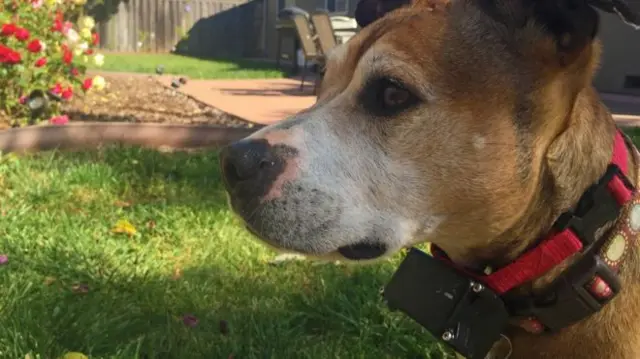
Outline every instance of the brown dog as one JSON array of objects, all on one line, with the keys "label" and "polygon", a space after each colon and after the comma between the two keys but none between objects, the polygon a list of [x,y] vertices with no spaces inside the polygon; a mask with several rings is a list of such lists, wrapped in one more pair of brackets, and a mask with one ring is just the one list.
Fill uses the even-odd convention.
[{"label": "brown dog", "polygon": [[[592,7],[579,0],[453,0],[449,3],[422,1],[393,11],[363,28],[359,34],[330,54],[316,105],[285,120],[262,130],[222,151],[221,161],[232,208],[243,218],[250,231],[274,248],[318,258],[362,261],[381,258],[425,240],[437,244],[456,264],[470,268],[500,267],[513,261],[551,230],[556,217],[576,204],[586,189],[603,175],[611,158],[616,130],[614,121],[590,84],[601,52],[597,41],[598,15]],[[553,335],[535,335],[514,326],[509,332],[513,358],[640,358],[640,254],[633,249],[621,269],[622,292],[600,312]],[[524,295],[542,291],[572,260],[517,290]],[[629,155],[629,176],[636,183],[638,163]]]}]

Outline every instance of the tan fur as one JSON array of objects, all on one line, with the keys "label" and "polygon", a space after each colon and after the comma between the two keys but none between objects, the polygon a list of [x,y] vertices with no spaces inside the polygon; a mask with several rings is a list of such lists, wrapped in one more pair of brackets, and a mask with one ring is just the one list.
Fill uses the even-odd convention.
[{"label": "tan fur", "polygon": [[[505,84],[505,74],[498,71],[486,74],[486,82],[476,84],[456,80],[466,74],[467,64],[451,64],[447,70],[462,70],[458,75],[443,70],[432,56],[447,47],[446,51],[459,51],[460,57],[472,57],[466,49],[443,43],[452,39],[440,37],[447,21],[445,13],[428,14],[414,10],[400,10],[374,25],[381,27],[400,18],[408,19],[406,24],[395,26],[374,42],[373,47],[389,41],[396,50],[405,51],[410,63],[422,65],[422,76],[431,86],[466,96],[445,99],[449,101],[439,105],[458,115],[450,121],[465,121],[465,124],[442,129],[424,128],[408,119],[401,119],[399,142],[391,144],[390,150],[401,157],[413,159],[423,167],[425,172],[430,171],[437,165],[444,173],[442,187],[434,192],[440,195],[434,201],[443,206],[456,207],[457,200],[462,196],[466,206],[470,197],[477,196],[480,213],[469,211],[457,222],[442,226],[433,239],[458,261],[474,261],[473,254],[478,251],[488,258],[493,256],[496,243],[517,240],[509,252],[503,253],[504,260],[510,260],[535,240],[543,228],[551,224],[550,214],[556,214],[574,204],[585,189],[603,173],[611,155],[614,122],[590,84],[599,54],[598,44],[594,44],[572,68],[560,69],[554,66],[543,70],[539,75],[559,78],[554,81],[542,78],[540,86],[530,94],[538,112],[529,114],[536,120],[531,178],[539,178],[544,170],[554,179],[554,196],[547,204],[551,206],[543,211],[537,206],[540,186],[539,181],[504,180],[518,177],[513,142],[517,141],[509,119],[513,114],[508,111],[514,83]],[[622,270],[624,292],[600,313],[554,336],[535,336],[513,328],[510,338],[513,348],[511,358],[523,359],[534,358],[640,358],[640,258],[635,251]],[[465,144],[472,131],[484,133],[491,139],[486,153],[471,151]],[[532,285],[539,291],[562,270],[559,268]],[[479,190],[483,193],[452,193],[451,188],[468,188],[472,192]],[[546,54],[554,52],[548,43],[535,49]],[[376,29],[372,28],[359,39],[363,45]],[[447,135],[453,148],[448,148],[437,139]],[[323,88],[341,85],[329,77]],[[347,73],[353,71],[343,67],[328,74]],[[496,123],[478,123],[478,117],[483,117]],[[478,65],[478,71],[492,71],[487,67]],[[528,33],[519,34],[526,43]],[[473,178],[480,178],[483,183],[475,183]],[[447,158],[449,150],[456,155]],[[451,181],[464,182],[452,186]],[[434,151],[436,156],[424,155]],[[496,357],[506,354],[504,349]]]},{"label": "tan fur", "polygon": [[[354,183],[372,189],[358,197],[358,211],[377,219],[387,213],[398,214],[386,233],[397,233],[392,249],[428,240],[437,244],[457,263],[467,265],[502,265],[514,259],[550,228],[555,218],[576,203],[585,189],[603,174],[611,156],[615,127],[613,119],[590,84],[601,52],[597,40],[574,51],[562,52],[533,20],[518,29],[493,23],[470,1],[417,1],[410,7],[396,10],[363,29],[342,48],[339,59],[329,59],[316,105],[291,119],[255,134],[253,138],[279,138],[279,143],[301,149],[308,154],[297,162],[298,167],[315,160],[315,165],[299,172],[308,183],[319,183],[340,203],[350,203]],[[515,359],[640,358],[640,254],[636,250],[622,266],[623,292],[601,312],[554,336],[535,336],[514,327],[509,333]],[[417,108],[390,120],[374,118],[361,106],[359,97],[371,76],[382,75],[399,79],[423,100]],[[346,211],[357,204],[344,205],[343,217],[349,217],[335,231],[304,244],[312,256],[336,257],[332,249],[353,242],[364,226],[348,224],[361,218]],[[560,267],[519,291],[527,293],[540,291],[565,268]],[[301,228],[317,226],[317,216],[306,215],[303,205],[286,204],[299,212]],[[321,178],[325,172],[335,175],[340,168],[350,175],[335,178],[338,189],[330,190]],[[266,219],[276,221],[285,218],[280,209],[263,210]],[[517,13],[515,2],[499,1],[505,13]],[[288,239],[292,229],[272,227]],[[345,233],[346,239],[333,245],[337,233]],[[412,170],[403,177],[389,168]],[[558,41],[568,44],[571,35],[565,35]],[[327,150],[327,157],[309,155]],[[635,179],[637,163],[630,164]],[[331,150],[338,143],[341,150]]]}]

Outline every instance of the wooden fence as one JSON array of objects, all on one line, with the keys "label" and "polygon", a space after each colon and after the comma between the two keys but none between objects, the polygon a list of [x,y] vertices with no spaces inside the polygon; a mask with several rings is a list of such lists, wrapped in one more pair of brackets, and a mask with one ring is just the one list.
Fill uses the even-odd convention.
[{"label": "wooden fence", "polygon": [[108,2],[109,6],[97,10],[103,13],[94,14],[98,20],[98,29],[101,39],[100,47],[107,50],[127,52],[135,51],[146,52],[161,52],[174,51],[194,56],[211,57],[253,57],[263,55],[263,3],[268,0],[128,0],[130,1]]}]

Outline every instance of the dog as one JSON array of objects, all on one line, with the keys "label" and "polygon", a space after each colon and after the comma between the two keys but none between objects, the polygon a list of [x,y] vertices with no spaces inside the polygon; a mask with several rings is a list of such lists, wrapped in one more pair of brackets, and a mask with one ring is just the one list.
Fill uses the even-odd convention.
[{"label": "dog", "polygon": [[[368,262],[383,259],[403,249],[426,241],[437,246],[456,266],[474,269],[500,268],[518,259],[551,230],[559,216],[577,204],[587,189],[601,178],[609,166],[618,128],[591,83],[602,51],[597,38],[599,16],[593,5],[584,0],[417,0],[389,9],[369,5],[363,0],[360,18],[361,32],[328,54],[324,78],[320,84],[315,105],[224,148],[220,154],[222,172],[231,207],[255,236],[272,248],[317,259]],[[553,334],[535,334],[513,325],[504,333],[509,343],[508,355],[497,348],[487,357],[527,359],[640,358],[640,253],[632,244],[620,269],[621,292],[598,312]],[[542,275],[513,289],[520,295],[539,294],[581,257],[577,253]],[[637,186],[640,173],[637,153],[629,141],[624,141],[628,182]],[[619,1],[606,2],[609,10],[624,14]],[[598,239],[608,237],[611,223],[597,232]],[[634,22],[632,14],[624,19]]]}]

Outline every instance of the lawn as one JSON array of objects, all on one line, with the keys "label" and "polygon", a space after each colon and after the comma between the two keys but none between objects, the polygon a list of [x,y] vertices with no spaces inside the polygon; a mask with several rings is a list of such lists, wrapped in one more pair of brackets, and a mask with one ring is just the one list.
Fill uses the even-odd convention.
[{"label": "lawn", "polygon": [[[158,66],[163,66],[165,74],[172,74],[186,76],[192,79],[232,79],[277,78],[283,77],[283,72],[271,64],[248,60],[239,60],[235,61],[198,59],[174,54],[152,53],[106,53],[104,65],[99,69],[107,71],[147,73],[155,73]],[[94,65],[93,69],[97,69]]]},{"label": "lawn", "polygon": [[83,352],[93,358],[127,359],[308,358],[446,358],[444,351],[421,328],[399,313],[388,313],[377,292],[390,276],[398,259],[372,266],[349,266],[303,262],[268,264],[274,254],[250,238],[227,208],[215,153],[164,153],[128,147],[113,147],[95,151],[75,153],[51,153],[22,157],[7,155],[0,158],[0,254],[7,255],[8,262],[0,266],[0,358],[20,359],[30,352],[30,358],[53,359],[68,351]]}]

